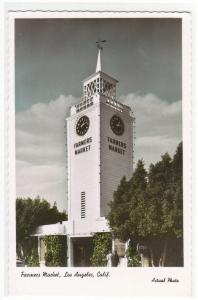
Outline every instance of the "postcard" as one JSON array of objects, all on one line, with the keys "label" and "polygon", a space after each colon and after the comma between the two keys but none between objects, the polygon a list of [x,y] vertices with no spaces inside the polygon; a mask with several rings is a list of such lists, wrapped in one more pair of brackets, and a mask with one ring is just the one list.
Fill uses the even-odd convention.
[{"label": "postcard", "polygon": [[191,93],[191,13],[187,11],[149,11],[85,9],[74,9],[69,6],[54,3],[22,5],[9,3],[6,7],[6,70],[5,125],[6,147],[6,175],[7,193],[6,197],[7,221],[7,295],[120,296],[187,296],[191,294]]}]

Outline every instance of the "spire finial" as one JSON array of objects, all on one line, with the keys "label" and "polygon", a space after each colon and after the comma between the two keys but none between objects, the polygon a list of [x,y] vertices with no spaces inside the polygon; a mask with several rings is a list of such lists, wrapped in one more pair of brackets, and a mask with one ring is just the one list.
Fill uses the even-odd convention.
[{"label": "spire finial", "polygon": [[96,72],[101,71],[101,52],[103,49],[102,44],[106,42],[106,40],[100,40],[96,41],[96,42],[98,50],[98,55],[96,68]]}]

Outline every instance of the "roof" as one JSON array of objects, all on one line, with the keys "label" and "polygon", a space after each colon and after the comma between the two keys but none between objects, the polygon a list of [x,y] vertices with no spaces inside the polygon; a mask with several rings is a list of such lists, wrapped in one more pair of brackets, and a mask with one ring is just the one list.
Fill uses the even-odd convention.
[{"label": "roof", "polygon": [[93,74],[86,78],[81,82],[85,83],[83,82],[87,81],[93,77],[94,77],[99,74],[103,75],[110,78],[112,80],[116,82],[116,83],[119,82],[119,81],[107,74],[101,71],[100,71],[93,73]]}]

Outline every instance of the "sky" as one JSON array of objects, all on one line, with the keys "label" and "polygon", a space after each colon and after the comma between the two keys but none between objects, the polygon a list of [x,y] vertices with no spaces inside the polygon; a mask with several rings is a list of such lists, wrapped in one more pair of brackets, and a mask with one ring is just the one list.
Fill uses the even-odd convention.
[{"label": "sky", "polygon": [[39,196],[48,200],[52,203],[56,201],[60,210],[67,208],[66,190],[66,144],[64,128],[66,118],[69,114],[69,106],[78,103],[82,93],[82,80],[95,72],[97,55],[96,40],[101,39],[106,39],[102,56],[102,70],[119,81],[117,88],[117,100],[130,106],[134,113],[136,120],[135,163],[143,157],[146,168],[160,159],[161,155],[168,151],[172,156],[182,138],[182,78],[181,19],[17,19],[15,25],[15,77],[16,135],[16,180],[18,197],[34,197]]}]

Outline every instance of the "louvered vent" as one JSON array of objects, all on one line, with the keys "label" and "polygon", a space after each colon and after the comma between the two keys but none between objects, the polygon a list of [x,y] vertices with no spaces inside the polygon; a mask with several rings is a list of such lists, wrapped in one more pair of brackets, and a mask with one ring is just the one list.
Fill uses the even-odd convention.
[{"label": "louvered vent", "polygon": [[86,201],[85,196],[85,192],[81,192],[81,218],[85,218],[86,217],[85,210],[85,199]]}]

